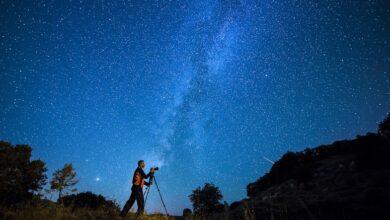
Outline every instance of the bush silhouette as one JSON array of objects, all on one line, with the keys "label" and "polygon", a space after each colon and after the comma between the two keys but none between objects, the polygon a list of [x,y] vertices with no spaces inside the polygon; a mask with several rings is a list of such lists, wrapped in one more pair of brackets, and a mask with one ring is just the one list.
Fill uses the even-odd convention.
[{"label": "bush silhouette", "polygon": [[192,213],[191,209],[187,208],[186,207],[183,211],[183,217],[188,217],[192,215]]},{"label": "bush silhouette", "polygon": [[110,209],[119,211],[119,209],[118,205],[114,202],[110,200],[106,200],[102,195],[97,195],[91,192],[83,192],[77,194],[67,195],[62,197],[63,205],[66,207],[70,207],[74,210],[76,209],[85,208],[94,210],[101,209]]}]

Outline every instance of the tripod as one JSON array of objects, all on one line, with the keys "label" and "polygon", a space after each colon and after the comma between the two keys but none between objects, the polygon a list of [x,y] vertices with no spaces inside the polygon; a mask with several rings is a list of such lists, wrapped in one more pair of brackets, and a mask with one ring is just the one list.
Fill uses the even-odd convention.
[{"label": "tripod", "polygon": [[144,204],[146,207],[146,203],[150,190],[151,186],[153,182],[153,180],[155,184],[159,194],[159,196],[161,200],[163,206],[165,210],[167,216],[169,217],[169,215],[165,204],[161,194],[160,190],[158,186],[157,181],[154,175],[155,174],[152,174],[149,179],[149,183],[150,183],[145,190],[144,194],[145,198]]}]

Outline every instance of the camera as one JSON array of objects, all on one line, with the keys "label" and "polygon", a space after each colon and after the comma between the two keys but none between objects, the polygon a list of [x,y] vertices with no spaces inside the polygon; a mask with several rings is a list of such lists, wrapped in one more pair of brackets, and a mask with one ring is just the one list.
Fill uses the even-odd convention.
[{"label": "camera", "polygon": [[[150,171],[150,175],[152,175],[149,177],[154,178],[154,172],[160,169],[157,167],[152,168],[154,167],[152,167]],[[153,168],[153,173],[152,171]]]}]

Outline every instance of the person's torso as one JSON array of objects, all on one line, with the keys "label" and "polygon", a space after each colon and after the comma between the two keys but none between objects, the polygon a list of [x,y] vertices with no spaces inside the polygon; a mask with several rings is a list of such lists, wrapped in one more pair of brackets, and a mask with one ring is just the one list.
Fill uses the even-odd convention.
[{"label": "person's torso", "polygon": [[144,179],[141,173],[143,173],[142,169],[138,167],[135,171],[133,177],[133,182],[132,180],[133,185],[141,188],[143,187],[145,183],[144,184]]}]

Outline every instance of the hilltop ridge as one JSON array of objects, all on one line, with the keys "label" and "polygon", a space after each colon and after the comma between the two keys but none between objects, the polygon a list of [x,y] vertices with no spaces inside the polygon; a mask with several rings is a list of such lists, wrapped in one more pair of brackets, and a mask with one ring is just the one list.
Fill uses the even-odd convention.
[{"label": "hilltop ridge", "polygon": [[279,160],[275,162],[270,171],[253,183],[248,184],[247,189],[248,198],[231,204],[228,215],[236,219],[370,219],[374,218],[381,219],[385,218],[389,219],[390,215],[387,210],[390,205],[390,144],[388,130],[382,129],[378,134],[372,133],[362,136],[358,136],[352,140],[337,141],[329,145],[322,145],[312,149],[306,149],[301,152],[288,152]]}]

